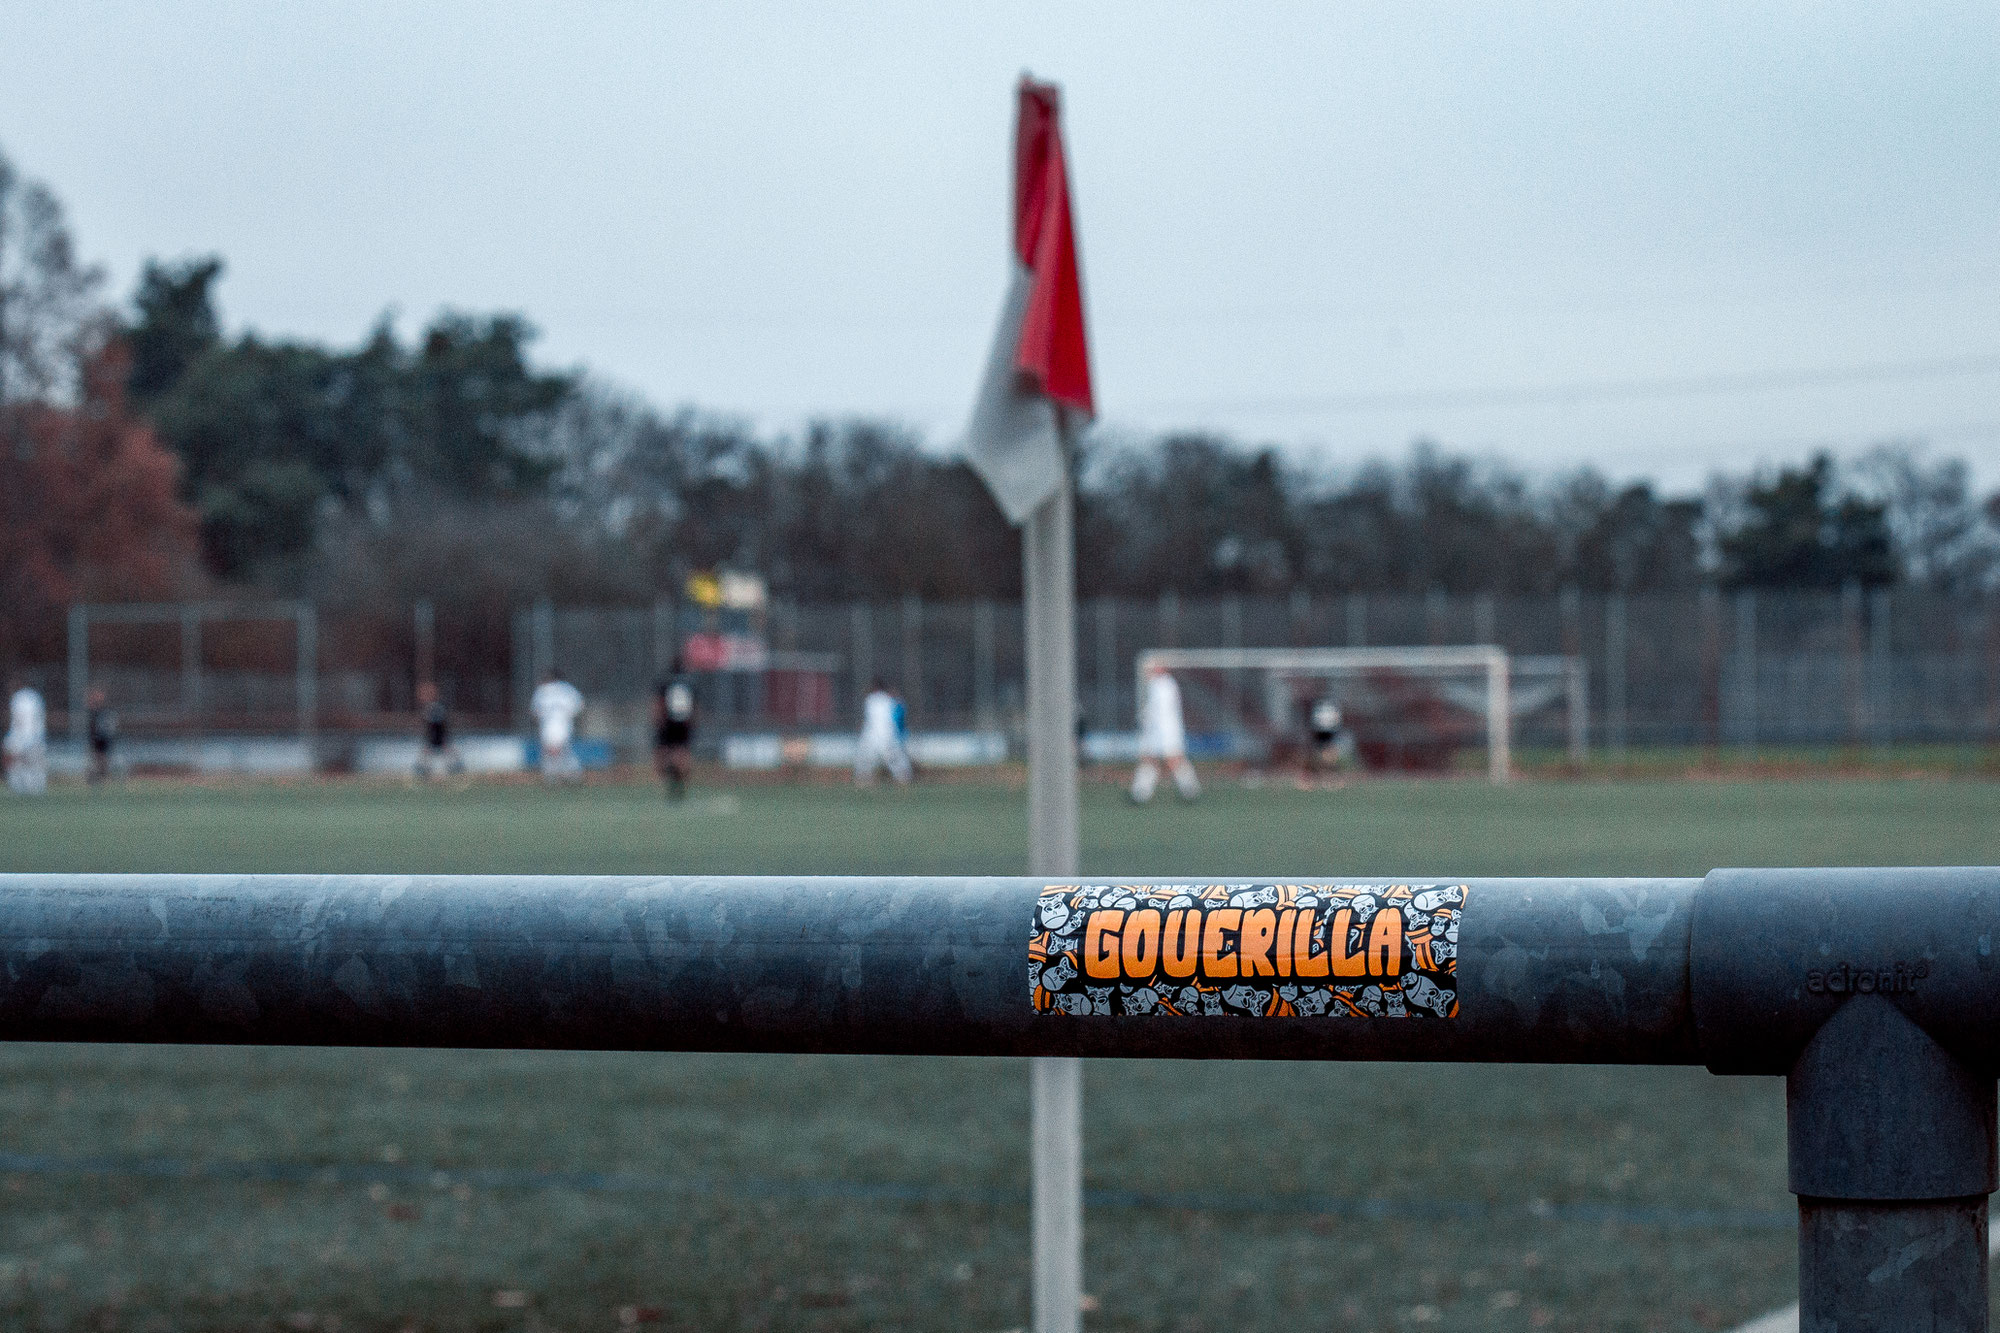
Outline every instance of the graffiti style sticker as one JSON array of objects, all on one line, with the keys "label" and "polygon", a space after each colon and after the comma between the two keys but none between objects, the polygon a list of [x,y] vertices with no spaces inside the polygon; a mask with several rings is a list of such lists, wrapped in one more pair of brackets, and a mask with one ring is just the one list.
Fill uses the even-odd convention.
[{"label": "graffiti style sticker", "polygon": [[1054,1016],[1180,1016],[1452,1018],[1457,1015],[1456,974],[1458,931],[1468,892],[1464,884],[1173,883],[1133,885],[1087,884],[1048,885],[1038,898],[1029,937],[1029,991],[1034,1010]]}]

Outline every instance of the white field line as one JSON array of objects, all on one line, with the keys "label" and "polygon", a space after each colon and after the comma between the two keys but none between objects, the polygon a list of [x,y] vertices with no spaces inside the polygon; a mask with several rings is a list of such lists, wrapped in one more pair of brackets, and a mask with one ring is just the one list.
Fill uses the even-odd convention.
[{"label": "white field line", "polygon": [[[1761,1316],[1734,1329],[1729,1333],[1799,1333],[1799,1307],[1795,1304]],[[1990,1231],[1988,1247],[1989,1257],[2000,1255],[2000,1231]]]}]

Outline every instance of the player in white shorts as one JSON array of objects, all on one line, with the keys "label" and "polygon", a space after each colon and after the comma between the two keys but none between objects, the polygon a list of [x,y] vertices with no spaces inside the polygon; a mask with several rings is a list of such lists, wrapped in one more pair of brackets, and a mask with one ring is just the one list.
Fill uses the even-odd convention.
[{"label": "player in white shorts", "polygon": [[41,794],[47,788],[46,710],[42,695],[17,676],[10,698],[9,726],[0,750],[4,754],[7,783],[10,789],[19,794]]},{"label": "player in white shorts", "polygon": [[585,705],[580,692],[564,679],[560,670],[551,670],[532,695],[530,709],[538,721],[540,748],[540,768],[546,782],[581,781],[582,770],[572,742],[575,724]]},{"label": "player in white shorts", "polygon": [[1167,765],[1182,799],[1192,801],[1201,794],[1195,770],[1186,755],[1185,727],[1178,684],[1162,665],[1149,667],[1146,691],[1141,710],[1140,760],[1129,794],[1134,803],[1145,803],[1151,800],[1158,783],[1160,762]]},{"label": "player in white shorts", "polygon": [[886,767],[898,785],[908,784],[912,778],[912,768],[904,741],[900,716],[901,704],[879,678],[872,682],[871,692],[863,700],[863,724],[858,743],[855,766],[855,778],[858,785],[872,785],[878,767]]}]

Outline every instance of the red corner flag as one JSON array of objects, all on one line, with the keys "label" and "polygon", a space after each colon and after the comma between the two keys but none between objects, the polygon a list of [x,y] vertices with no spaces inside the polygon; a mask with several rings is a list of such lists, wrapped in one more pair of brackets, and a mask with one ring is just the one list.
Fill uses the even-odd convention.
[{"label": "red corner flag", "polygon": [[1012,523],[1020,524],[1061,485],[1065,463],[1061,427],[1091,421],[1095,412],[1057,87],[1024,77],[1020,85],[1015,144],[1014,273],[968,431],[969,456]]}]

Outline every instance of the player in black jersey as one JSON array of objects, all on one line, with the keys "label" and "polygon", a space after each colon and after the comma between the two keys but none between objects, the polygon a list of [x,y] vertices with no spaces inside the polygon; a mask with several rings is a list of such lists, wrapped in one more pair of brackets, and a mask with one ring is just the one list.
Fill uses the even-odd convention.
[{"label": "player in black jersey", "polygon": [[416,766],[416,775],[420,780],[455,774],[463,770],[463,765],[451,741],[449,712],[434,684],[427,681],[418,686],[421,730],[419,755]]},{"label": "player in black jersey", "polygon": [[655,682],[652,715],[655,732],[654,756],[656,768],[665,784],[668,800],[678,800],[684,797],[691,764],[690,750],[695,721],[695,698],[692,686],[685,676],[681,660],[675,657],[669,676]]},{"label": "player in black jersey", "polygon": [[86,694],[88,758],[87,781],[90,785],[100,784],[111,775],[113,763],[113,749],[118,733],[118,717],[108,704],[103,688],[92,686]]}]

